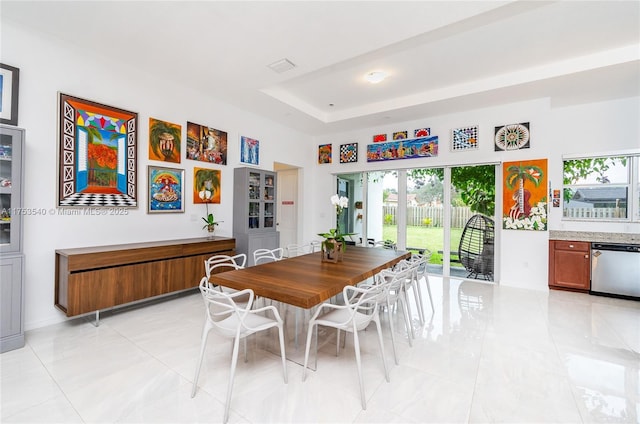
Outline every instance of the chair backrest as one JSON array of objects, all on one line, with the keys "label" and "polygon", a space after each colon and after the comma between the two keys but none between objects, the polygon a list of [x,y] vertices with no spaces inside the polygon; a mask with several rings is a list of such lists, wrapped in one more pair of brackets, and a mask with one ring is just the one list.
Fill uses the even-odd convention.
[{"label": "chair backrest", "polygon": [[412,277],[414,272],[415,266],[407,261],[402,261],[393,269],[389,269],[383,270],[376,275],[376,284],[383,288],[385,297],[386,296],[390,303],[394,303],[403,290],[404,290],[407,283]]},{"label": "chair backrest", "polygon": [[388,249],[397,250],[397,244],[389,240],[384,240],[386,241],[376,241],[371,244],[370,242],[370,247],[379,248],[383,248]]},{"label": "chair backrest", "polygon": [[318,252],[321,250],[322,242],[318,240],[314,240],[310,242],[310,244],[312,249],[312,253],[317,252]]},{"label": "chair backrest", "polygon": [[244,268],[246,261],[246,255],[241,253],[233,256],[227,255],[216,255],[212,256],[204,261],[205,269],[205,274],[208,279],[212,273],[222,272],[230,270],[240,269]]},{"label": "chair backrest", "polygon": [[256,249],[253,253],[254,261],[254,265],[258,265],[264,263],[278,261],[282,259],[284,251],[282,248],[277,248],[275,249]]},{"label": "chair backrest", "polygon": [[[211,287],[207,277],[202,277],[199,287],[205,304],[205,312],[212,329],[217,333],[226,337],[233,337],[239,334],[242,330],[247,328],[244,322],[252,307],[255,296],[251,289],[247,289],[231,293],[223,292]],[[242,299],[242,304],[236,303],[237,298]]]},{"label": "chair backrest", "polygon": [[[343,290],[343,297],[345,300],[345,306],[350,312],[348,316],[342,324],[345,325],[352,324],[356,325],[358,330],[364,329],[377,313],[379,302],[383,300],[384,296],[385,287],[381,285],[362,285],[360,286],[345,286]],[[354,322],[356,316],[361,318]],[[369,317],[368,319],[361,319],[364,318]]]},{"label": "chair backrest", "polygon": [[314,246],[310,243],[306,244],[291,244],[286,246],[286,257],[294,257],[314,252]]}]

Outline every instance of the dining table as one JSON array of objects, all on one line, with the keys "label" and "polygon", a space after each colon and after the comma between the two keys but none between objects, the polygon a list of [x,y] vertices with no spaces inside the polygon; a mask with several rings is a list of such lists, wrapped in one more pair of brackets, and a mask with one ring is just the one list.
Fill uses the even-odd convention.
[{"label": "dining table", "polygon": [[[305,340],[308,318],[311,314],[311,309],[341,293],[346,286],[357,284],[411,256],[411,252],[375,247],[347,246],[342,255],[342,260],[335,263],[322,261],[322,252],[315,252],[236,270],[227,271],[211,275],[209,281],[214,284],[238,290],[252,289],[257,297],[277,302],[282,306],[279,310],[285,321],[285,339],[287,359],[302,365],[304,349],[299,340]],[[262,340],[260,346],[279,355],[277,338]],[[315,370],[316,365],[314,360],[308,368]],[[300,316],[308,317],[300,320]]]},{"label": "dining table", "polygon": [[211,275],[209,281],[214,284],[238,290],[252,289],[255,295],[305,309],[314,307],[340,293],[345,286],[357,284],[411,256],[411,252],[391,249],[354,246],[348,246],[342,254],[342,260],[335,263],[322,261],[322,252],[316,252],[240,269]]}]

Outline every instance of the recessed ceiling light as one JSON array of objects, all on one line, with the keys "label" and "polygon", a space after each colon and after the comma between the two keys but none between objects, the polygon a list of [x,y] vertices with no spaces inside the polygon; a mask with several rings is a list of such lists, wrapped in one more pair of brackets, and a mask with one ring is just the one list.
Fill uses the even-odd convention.
[{"label": "recessed ceiling light", "polygon": [[383,71],[373,71],[366,74],[365,75],[365,80],[369,82],[369,83],[376,84],[382,81],[387,77],[387,73]]}]

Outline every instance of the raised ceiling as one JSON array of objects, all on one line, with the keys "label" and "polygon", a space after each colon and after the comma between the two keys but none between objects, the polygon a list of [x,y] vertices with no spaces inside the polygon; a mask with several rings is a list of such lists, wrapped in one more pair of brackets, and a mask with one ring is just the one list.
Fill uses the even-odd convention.
[{"label": "raised ceiling", "polygon": [[[640,95],[640,1],[286,1],[282,2],[214,1],[83,1],[1,1],[1,21],[9,20],[72,44],[110,60],[197,88],[200,92],[308,134],[328,134],[529,99],[549,97],[553,105],[566,105]],[[384,82],[372,86],[363,79],[364,74],[381,68],[390,74]],[[297,66],[280,74],[267,66],[286,58]]]}]

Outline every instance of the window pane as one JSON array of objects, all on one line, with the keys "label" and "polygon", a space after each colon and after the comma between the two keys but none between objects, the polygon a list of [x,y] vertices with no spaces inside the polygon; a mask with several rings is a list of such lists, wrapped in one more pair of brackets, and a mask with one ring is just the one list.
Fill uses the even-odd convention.
[{"label": "window pane", "polygon": [[564,172],[563,176],[564,182],[563,197],[564,201],[563,216],[570,219],[623,219],[628,217],[628,200],[630,185],[630,172],[632,159],[628,157],[600,157],[596,158],[577,159],[564,161]]}]

